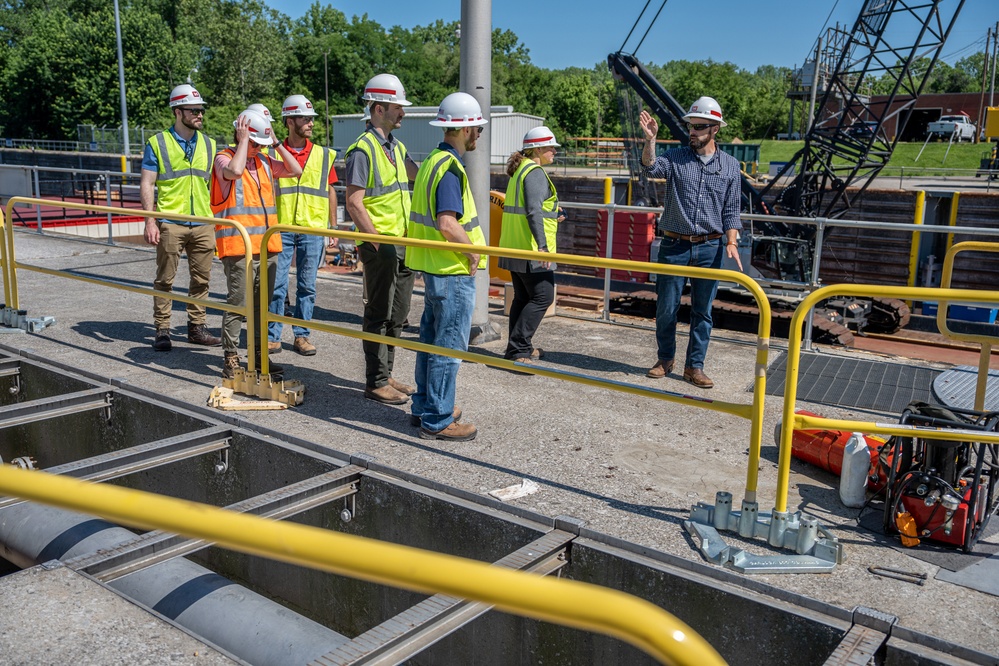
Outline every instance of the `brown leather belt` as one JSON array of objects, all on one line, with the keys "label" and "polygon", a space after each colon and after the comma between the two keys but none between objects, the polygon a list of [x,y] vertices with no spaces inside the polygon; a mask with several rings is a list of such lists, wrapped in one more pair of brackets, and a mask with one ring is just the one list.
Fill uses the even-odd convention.
[{"label": "brown leather belt", "polygon": [[702,235],[684,235],[665,230],[665,235],[668,237],[685,241],[695,244],[706,242],[720,238],[722,234],[717,233]]}]

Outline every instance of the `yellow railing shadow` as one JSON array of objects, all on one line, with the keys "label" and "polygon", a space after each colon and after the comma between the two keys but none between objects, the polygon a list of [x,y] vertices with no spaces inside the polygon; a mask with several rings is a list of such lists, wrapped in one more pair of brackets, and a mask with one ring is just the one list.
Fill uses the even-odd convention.
[{"label": "yellow railing shadow", "polygon": [[627,642],[668,664],[680,666],[724,666],[724,660],[698,633],[662,608],[632,595],[596,585],[510,570],[476,561],[285,521],[276,521],[193,502],[105,484],[95,484],[41,472],[0,465],[0,493],[101,517],[132,528],[163,531],[212,542],[232,550],[426,594],[440,593],[490,604],[498,609],[534,619],[606,634]]},{"label": "yellow railing shadow", "polygon": [[[780,442],[776,511],[786,512],[789,483],[792,435],[795,429],[833,429],[890,435],[911,436],[917,431],[925,432],[928,428],[921,427],[806,416],[794,413],[796,400],[802,338],[802,326],[811,309],[819,303],[833,296],[867,297],[875,294],[884,298],[937,301],[942,303],[946,301],[976,302],[980,303],[999,302],[999,291],[984,291],[918,287],[902,287],[864,284],[838,284],[821,288],[809,294],[797,307],[792,317],[788,342],[788,352]],[[934,439],[957,441],[966,441],[970,437],[967,430],[931,429]],[[999,443],[999,433],[976,432],[972,433],[975,441]]]},{"label": "yellow railing shadow", "polygon": [[[593,376],[550,369],[472,352],[463,352],[405,339],[378,335],[313,320],[307,321],[268,312],[269,301],[262,289],[260,296],[261,330],[265,331],[270,321],[306,326],[312,329],[358,339],[382,343],[415,351],[448,356],[507,370],[539,375],[730,414],[751,420],[750,451],[746,487],[746,500],[755,501],[758,488],[758,475],[761,446],[771,321],[770,305],[762,288],[752,279],[737,271],[682,266],[556,253],[544,253],[506,248],[392,237],[331,229],[318,229],[287,225],[277,225],[267,229],[261,242],[260,271],[260,284],[267,284],[266,244],[271,235],[283,232],[442,250],[453,252],[473,252],[490,256],[552,262],[597,268],[614,269],[735,282],[748,290],[754,297],[760,310],[754,378],[753,399],[750,404],[724,402],[598,378]],[[270,369],[266,345],[262,345],[261,372],[265,374]]]},{"label": "yellow railing shadow", "polygon": [[[141,287],[136,287],[99,279],[86,277],[68,272],[17,262],[12,225],[5,225],[5,242],[0,244],[0,252],[7,270],[4,279],[6,301],[9,307],[20,308],[20,302],[16,273],[19,269],[106,286],[141,294],[209,307],[237,314],[246,318],[247,326],[248,370],[255,370],[256,357],[254,341],[254,331],[257,321],[252,315],[253,301],[253,280],[247,280],[243,306],[233,306],[223,302],[192,298],[188,296]],[[251,248],[251,242],[245,228],[240,223],[230,220],[171,213],[153,212],[140,209],[127,209],[69,202],[59,202],[59,207],[73,209],[152,218],[159,218],[198,223],[234,227],[239,233],[246,249]],[[51,205],[52,201],[18,196],[7,200],[6,216],[9,220],[14,204]],[[244,256],[244,269],[247,275],[252,275],[252,258],[248,252]]]}]

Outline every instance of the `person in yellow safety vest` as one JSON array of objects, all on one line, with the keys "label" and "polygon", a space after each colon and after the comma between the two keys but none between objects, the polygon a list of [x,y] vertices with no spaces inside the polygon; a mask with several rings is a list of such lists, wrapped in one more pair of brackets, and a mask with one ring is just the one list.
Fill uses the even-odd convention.
[{"label": "person in yellow safety vest", "polygon": [[[202,132],[205,101],[193,86],[185,84],[173,88],[168,102],[176,120],[170,128],[151,137],[145,146],[140,177],[140,201],[144,210],[206,217],[212,217],[209,202],[209,179],[216,150],[216,143]],[[213,227],[199,223],[164,218],[158,219],[146,218],[144,237],[146,242],[156,247],[156,273],[153,289],[170,293],[182,254],[186,254],[190,276],[188,295],[193,298],[208,299],[210,274],[215,249]],[[172,347],[170,335],[172,300],[156,297],[154,301],[154,351],[170,351]],[[199,345],[218,346],[222,341],[210,333],[207,327],[206,310],[204,306],[188,304],[188,342]]]},{"label": "person in yellow safety vest", "polygon": [[[409,181],[416,178],[418,167],[392,132],[400,127],[405,114],[404,107],[411,104],[399,79],[392,74],[378,74],[367,82],[362,97],[370,114],[365,130],[347,150],[345,178],[347,188],[346,209],[359,232],[392,237],[405,236],[411,205]],[[366,332],[396,338],[400,336],[409,313],[415,275],[404,263],[406,248],[400,245],[373,243],[358,243],[359,258],[363,264],[364,302],[362,329]],[[405,404],[416,389],[393,378],[395,346],[364,340],[362,344],[365,361],[365,398],[386,404]]]},{"label": "person in yellow safety vest", "polygon": [[[336,218],[337,197],[332,185],[338,181],[333,163],[337,153],[329,148],[317,146],[311,142],[316,114],[310,101],[303,95],[291,95],[283,102],[281,114],[289,134],[283,145],[295,158],[303,171],[299,178],[278,178],[277,183],[277,213],[279,224],[326,230]],[[316,296],[317,269],[325,262],[326,237],[312,234],[281,232],[282,250],[278,257],[274,288],[268,311],[277,314],[285,315],[285,303],[289,290],[289,274],[293,257],[296,265],[296,282],[295,305],[292,317],[308,321],[312,319]],[[294,337],[293,350],[304,356],[314,356],[317,350],[310,340],[310,329],[297,324],[292,326]],[[281,352],[282,322],[268,322],[268,349],[271,354]]]},{"label": "person in yellow safety vest", "polygon": [[[553,162],[558,144],[552,131],[544,125],[528,131],[524,138],[522,149],[511,154],[506,170],[511,179],[506,192],[499,245],[503,247],[549,253],[557,252],[556,241],[558,224],[565,218],[560,213],[556,189],[543,167]],[[500,257],[499,267],[510,271],[514,290],[514,298],[510,308],[508,344],[504,358],[531,363],[543,357],[543,350],[533,346],[533,337],[547,310],[554,300],[554,266],[552,262]]]},{"label": "person in yellow safety vest", "polygon": [[[444,141],[422,162],[416,178],[408,231],[409,238],[486,246],[485,240],[462,160],[464,153],[474,150],[486,123],[477,100],[467,93],[459,92],[445,96],[431,125],[444,128]],[[476,252],[456,251],[411,247],[406,252],[405,265],[424,274],[424,310],[420,326],[420,340],[425,343],[461,351],[467,351],[475,298],[475,273],[487,267],[485,257]],[[420,438],[434,440],[465,441],[475,439],[477,431],[474,425],[460,421],[461,411],[455,404],[456,379],[461,359],[418,351],[415,374],[417,389],[412,402],[412,420],[420,423]]]},{"label": "person in yellow safety vest", "polygon": [[[267,228],[277,224],[274,179],[298,177],[303,172],[299,163],[275,137],[269,121],[259,112],[245,109],[233,124],[235,149],[226,147],[215,157],[211,196],[211,207],[215,217],[237,221],[244,226],[251,241],[252,275],[247,275],[244,265],[246,250],[242,237],[234,227],[216,224],[216,247],[227,277],[227,304],[244,306],[246,280],[253,280],[253,314],[255,322],[259,317],[260,289],[265,288],[269,297],[273,289],[277,255],[282,250],[280,235],[272,235],[267,244],[267,259],[268,285],[261,287],[259,274],[262,237]],[[222,339],[224,353],[223,378],[232,379],[239,364],[238,341],[243,319],[239,314],[227,311],[223,316]],[[254,335],[254,346],[259,362],[261,334],[257,325]],[[274,146],[280,159],[275,159],[261,151],[265,146]],[[270,374],[281,375],[282,368],[270,363]]]}]

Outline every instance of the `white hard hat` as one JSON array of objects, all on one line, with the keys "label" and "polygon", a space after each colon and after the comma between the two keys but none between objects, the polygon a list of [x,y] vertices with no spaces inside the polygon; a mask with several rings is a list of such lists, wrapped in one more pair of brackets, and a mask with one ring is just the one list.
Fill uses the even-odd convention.
[{"label": "white hard hat", "polygon": [[433,126],[451,128],[485,125],[488,121],[483,118],[481,108],[477,100],[470,94],[463,92],[455,92],[444,98],[440,105],[436,118],[428,123]]},{"label": "white hard hat", "polygon": [[[249,138],[256,143],[263,145],[269,145],[273,144],[273,136],[270,120],[258,111],[247,109],[239,114],[239,118],[246,117],[248,124]],[[238,124],[238,119],[233,124],[235,129]]]},{"label": "white hard hat", "polygon": [[717,121],[721,127],[725,127],[727,124],[723,119],[721,108],[715,99],[707,96],[702,96],[691,105],[687,114],[682,117],[685,122],[695,118]]},{"label": "white hard hat", "polygon": [[311,102],[303,95],[292,95],[286,98],[282,106],[282,117],[297,116],[315,116],[319,115],[314,110]]},{"label": "white hard hat", "polygon": [[272,121],[272,116],[268,108],[264,104],[258,103],[248,105],[247,110],[256,111],[265,117],[268,121]]},{"label": "white hard hat", "polygon": [[365,86],[364,92],[362,96],[362,100],[367,101],[378,101],[398,104],[404,106],[410,106],[412,103],[406,100],[406,94],[403,86],[400,80],[394,75],[385,73],[377,75],[370,79]]},{"label": "white hard hat", "polygon": [[522,150],[551,146],[559,147],[553,132],[546,125],[530,129],[524,136]]},{"label": "white hard hat", "polygon": [[169,107],[171,108],[183,105],[197,105],[202,106],[206,103],[198,91],[194,87],[189,84],[182,84],[177,86],[171,91],[169,99]]}]

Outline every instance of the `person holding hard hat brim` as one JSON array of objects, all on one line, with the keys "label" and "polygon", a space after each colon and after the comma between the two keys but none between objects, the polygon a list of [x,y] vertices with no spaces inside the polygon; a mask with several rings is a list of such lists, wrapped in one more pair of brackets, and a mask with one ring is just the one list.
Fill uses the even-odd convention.
[{"label": "person holding hard hat brim", "polygon": [[[212,163],[216,150],[216,142],[203,133],[204,100],[193,86],[186,84],[174,87],[168,102],[176,120],[170,128],[151,137],[145,147],[142,162],[140,184],[140,201],[144,210],[208,217],[212,216],[209,200],[209,183]],[[213,227],[199,223],[170,219],[146,218],[144,235],[146,242],[156,247],[156,271],[154,290],[171,293],[182,253],[186,254],[190,276],[188,296],[199,299],[208,299],[211,267],[215,252]],[[172,347],[170,335],[172,303],[170,299],[156,297],[154,301],[154,351],[170,351]],[[204,306],[188,304],[188,342],[199,345],[218,346],[222,341],[210,333],[207,327],[207,314]]]},{"label": "person holding hard hat brim", "polygon": [[[211,205],[214,216],[239,221],[245,228],[251,240],[252,274],[247,276],[244,265],[246,249],[239,233],[231,226],[217,225],[215,229],[217,253],[223,264],[227,280],[227,302],[231,305],[244,306],[246,280],[252,280],[254,285],[253,308],[255,317],[259,317],[260,289],[267,289],[268,298],[272,294],[278,253],[282,250],[280,234],[271,236],[267,244],[268,262],[268,285],[260,285],[259,276],[261,241],[267,228],[278,224],[275,179],[296,178],[302,174],[302,167],[292,154],[274,136],[270,122],[258,111],[244,110],[233,124],[235,148],[229,147],[221,150],[215,158],[211,194]],[[238,342],[243,320],[238,313],[224,312],[221,338],[224,352],[223,378],[232,379],[239,365]],[[261,336],[258,325],[254,335],[255,350],[259,361]],[[279,160],[264,153],[263,148],[274,146]],[[272,363],[269,369],[272,375],[279,375],[283,369]]]},{"label": "person holding hard hat brim", "polygon": [[[347,186],[346,209],[359,232],[389,237],[405,236],[411,208],[409,181],[416,178],[418,167],[392,131],[401,126],[409,102],[399,79],[392,74],[379,74],[367,82],[362,96],[368,117],[365,130],[347,150],[345,177]],[[358,246],[359,259],[363,263],[364,305],[362,328],[365,332],[396,338],[400,337],[409,313],[415,275],[404,263],[406,247],[389,243],[361,242]],[[365,398],[386,404],[405,404],[416,389],[393,378],[395,346],[364,340],[362,344],[365,361]]]},{"label": "person holding hard hat brim", "polygon": [[[658,230],[662,236],[658,257],[658,263],[718,269],[726,255],[742,269],[738,251],[738,235],[741,230],[741,178],[739,161],[717,148],[716,139],[719,129],[726,126],[720,106],[713,98],[704,96],[695,101],[683,117],[689,134],[688,145],[667,150],[657,158],[655,154],[655,143],[659,123],[644,109],[639,121],[646,140],[641,159],[646,177],[667,180],[664,210],[659,221]],[[683,374],[684,380],[700,388],[713,388],[713,382],[703,371],[712,325],[711,307],[718,281],[691,278],[691,300],[690,329]],[[656,281],[657,302],[656,325],[658,361],[647,373],[648,378],[663,378],[674,368],[676,346],[676,324],[681,294],[687,278],[683,276],[658,275]]]},{"label": "person holding hard hat brim", "polygon": [[[476,149],[478,140],[487,122],[476,99],[466,92],[449,94],[441,103],[437,115],[429,124],[444,129],[444,140],[422,162],[415,181],[408,230],[409,238],[482,246],[486,244],[462,158],[465,153]],[[486,259],[480,253],[463,249],[455,251],[408,247],[404,263],[412,270],[422,272],[424,281],[424,309],[420,327],[420,342],[462,351],[467,351],[475,298],[475,273],[486,268]],[[412,422],[420,424],[419,437],[432,440],[465,441],[474,439],[478,431],[473,424],[459,421],[462,411],[455,406],[456,379],[461,359],[418,351],[415,376],[417,387],[412,403]]]},{"label": "person holding hard hat brim", "polygon": [[[565,218],[560,213],[556,188],[543,167],[553,163],[558,145],[553,132],[545,125],[528,131],[523,140],[522,148],[510,155],[506,170],[511,179],[506,192],[499,245],[503,247],[550,253],[557,252],[556,241],[558,224]],[[500,257],[499,267],[510,271],[514,290],[514,297],[510,307],[508,343],[504,358],[531,363],[543,356],[543,350],[533,346],[533,338],[547,310],[554,300],[554,266],[552,262]]]},{"label": "person holding hard hat brim", "polygon": [[[303,95],[291,95],[282,104],[282,117],[289,135],[283,145],[303,169],[299,177],[277,178],[277,211],[279,224],[327,230],[336,218],[337,196],[333,186],[338,180],[333,165],[337,152],[310,142],[316,114],[310,101]],[[289,275],[293,257],[296,265],[296,290],[293,317],[311,321],[315,303],[318,269],[325,261],[326,239],[322,235],[281,232],[282,250],[278,257],[274,288],[269,306],[270,313],[284,314],[286,297],[289,291]],[[297,324],[292,326],[294,336],[293,349],[302,356],[313,356],[317,351],[310,339],[310,329]],[[282,322],[269,322],[268,347],[270,354],[281,351]]]}]

